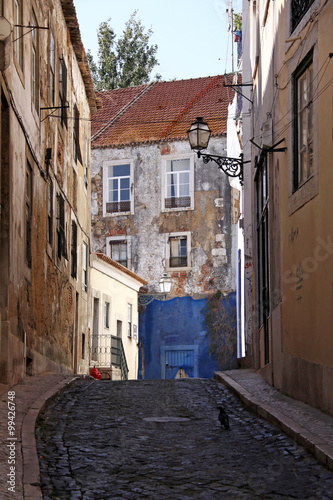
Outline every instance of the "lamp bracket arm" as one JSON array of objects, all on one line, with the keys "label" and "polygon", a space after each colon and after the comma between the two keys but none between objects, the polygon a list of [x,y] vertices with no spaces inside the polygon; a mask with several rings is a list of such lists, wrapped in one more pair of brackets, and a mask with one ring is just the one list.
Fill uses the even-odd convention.
[{"label": "lamp bracket arm", "polygon": [[224,156],[213,155],[202,153],[199,151],[197,152],[198,158],[202,158],[204,163],[206,164],[210,161],[214,161],[225,174],[230,177],[235,177],[233,178],[239,177],[241,184],[243,183],[243,154],[240,155],[240,158],[222,157]]}]

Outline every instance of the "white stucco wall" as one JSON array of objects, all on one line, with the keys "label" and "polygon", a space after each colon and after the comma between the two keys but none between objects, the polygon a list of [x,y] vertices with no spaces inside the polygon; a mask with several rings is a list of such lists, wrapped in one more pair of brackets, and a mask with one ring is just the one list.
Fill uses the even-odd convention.
[{"label": "white stucco wall", "polygon": [[[91,275],[92,297],[92,311],[94,316],[96,312],[94,308],[95,300],[98,300],[98,333],[100,334],[117,336],[117,322],[122,322],[122,339],[129,371],[128,376],[129,379],[137,379],[138,369],[138,292],[143,283],[123,271],[104,261],[95,254],[91,254]],[[132,304],[132,336],[128,337],[128,304]],[[109,323],[109,328],[105,328],[104,313],[105,302],[109,302],[110,306]],[[92,334],[96,333],[96,318],[93,317]]]}]

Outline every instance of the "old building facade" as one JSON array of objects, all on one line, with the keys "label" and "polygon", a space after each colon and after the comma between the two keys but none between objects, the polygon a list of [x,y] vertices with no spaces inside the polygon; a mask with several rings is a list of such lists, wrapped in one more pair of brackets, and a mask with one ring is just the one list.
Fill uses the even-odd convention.
[{"label": "old building facade", "polygon": [[71,0],[17,0],[0,3],[4,35],[0,42],[1,130],[1,254],[0,313],[1,317],[0,382],[6,385],[13,385],[26,374],[32,374],[45,370],[84,372],[88,370],[90,302],[89,265],[90,229],[90,116],[97,108],[90,73],[81,39],[74,6]]},{"label": "old building facade", "polygon": [[332,136],[332,44],[333,2],[328,0],[292,1],[273,1],[244,2],[248,20],[247,33],[251,36],[243,42],[249,49],[249,64],[243,81],[253,81],[252,127],[244,141],[252,141],[252,183],[254,291],[253,300],[254,309],[253,326],[254,365],[270,383],[290,395],[332,413],[333,401],[332,285],[333,281],[331,188],[333,183],[332,162],[333,147]]},{"label": "old building facade", "polygon": [[138,294],[141,287],[147,285],[146,281],[122,265],[103,254],[91,253],[92,314],[91,347],[90,363],[92,369],[95,365],[101,373],[106,374],[113,380],[138,379],[139,355],[139,336],[138,327],[139,323],[138,306]]},{"label": "old building facade", "polygon": [[[230,82],[224,77],[218,76],[189,80],[166,82],[155,82],[145,85],[100,93],[104,108],[94,116],[92,126],[92,249],[116,260],[147,280],[149,293],[158,293],[158,283],[163,273],[168,273],[173,278],[173,287],[169,298],[192,298],[200,309],[199,318],[204,314],[201,300],[219,289],[226,293],[234,292],[236,276],[236,257],[232,231],[233,224],[237,224],[239,215],[239,191],[231,187],[227,176],[214,164],[205,165],[190,149],[186,133],[196,116],[204,116],[212,131],[209,153],[225,155],[228,105],[233,100],[234,91],[223,84]],[[174,316],[173,341],[176,346],[181,344],[176,315]],[[201,330],[193,344],[200,344],[205,332]],[[163,333],[148,331],[148,337]]]}]

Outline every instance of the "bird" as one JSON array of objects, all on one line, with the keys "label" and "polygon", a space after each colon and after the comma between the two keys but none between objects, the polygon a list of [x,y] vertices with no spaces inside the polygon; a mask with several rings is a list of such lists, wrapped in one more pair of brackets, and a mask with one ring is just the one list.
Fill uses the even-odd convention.
[{"label": "bird", "polygon": [[218,407],[218,408],[220,411],[218,418],[222,426],[227,430],[231,429],[230,428],[229,422],[229,418],[223,407]]}]

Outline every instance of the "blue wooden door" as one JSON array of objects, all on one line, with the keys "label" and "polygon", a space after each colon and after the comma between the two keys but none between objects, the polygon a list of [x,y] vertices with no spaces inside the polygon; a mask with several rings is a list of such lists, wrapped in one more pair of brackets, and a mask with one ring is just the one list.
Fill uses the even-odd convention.
[{"label": "blue wooden door", "polygon": [[179,370],[182,368],[186,373],[190,377],[194,377],[194,364],[195,366],[194,357],[194,350],[189,349],[183,350],[169,350],[165,349],[165,378],[169,379],[171,378],[175,378]]}]

